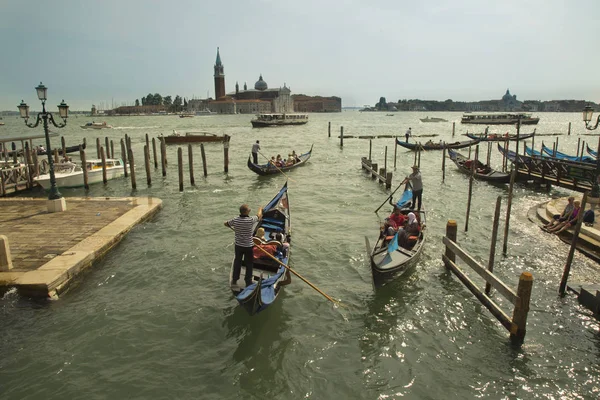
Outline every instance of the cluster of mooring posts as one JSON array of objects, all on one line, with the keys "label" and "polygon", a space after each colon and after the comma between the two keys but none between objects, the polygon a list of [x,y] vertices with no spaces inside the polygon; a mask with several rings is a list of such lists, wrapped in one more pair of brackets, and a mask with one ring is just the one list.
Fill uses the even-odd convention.
[{"label": "cluster of mooring posts", "polygon": [[[17,191],[29,189],[36,185],[34,179],[41,174],[48,173],[48,162],[43,159],[39,160],[37,152],[31,150],[31,140],[37,137],[26,139],[20,139],[23,143],[21,151],[17,150],[11,151],[7,150],[6,142],[14,142],[14,139],[5,140],[1,142],[0,154],[3,158],[0,162],[0,197]],[[121,154],[125,177],[130,179],[132,188],[137,189],[135,159],[131,144],[131,138],[125,134],[125,138],[120,140]],[[106,159],[115,158],[114,142],[105,137],[103,146],[100,138],[96,138],[96,158],[101,160],[103,183],[108,184]],[[146,133],[144,151],[144,164],[147,185],[152,186],[152,174],[150,152],[150,138]],[[89,189],[88,179],[86,146],[86,139],[84,143],[79,145],[79,152],[83,174],[83,188]],[[183,149],[178,146],[177,155],[179,190],[184,191],[184,174]],[[160,155],[160,162],[163,177],[167,176],[167,154],[165,140],[159,137]],[[69,160],[68,153],[64,137],[61,137],[61,150],[54,148],[54,164],[59,164],[61,160]],[[192,145],[188,144],[187,148],[190,185],[195,185],[194,170],[194,161]],[[224,142],[224,172],[228,173],[229,157],[229,140]],[[208,175],[207,161],[203,142],[200,147],[204,178]],[[158,169],[157,143],[154,137],[151,141],[154,169]]]}]

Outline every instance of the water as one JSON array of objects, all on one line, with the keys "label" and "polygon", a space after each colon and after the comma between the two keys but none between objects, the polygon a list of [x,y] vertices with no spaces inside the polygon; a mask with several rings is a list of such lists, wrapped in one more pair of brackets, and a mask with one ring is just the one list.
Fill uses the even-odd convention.
[{"label": "water", "polygon": [[[424,152],[421,159],[429,240],[415,269],[377,291],[372,287],[363,236],[374,242],[380,221],[374,211],[389,194],[360,168],[360,157],[368,156],[369,141],[349,138],[339,148],[339,126],[348,135],[403,134],[410,125],[415,135],[437,133],[433,140],[465,140],[459,113],[438,113],[434,115],[456,122],[456,138],[451,137],[452,123],[419,123],[424,113],[397,113],[392,118],[382,113],[343,112],[338,114],[312,114],[307,126],[271,129],[251,129],[248,115],[212,116],[180,119],[174,116],[103,118],[116,129],[95,131],[78,128],[93,118],[70,118],[68,127],[58,131],[71,145],[87,137],[89,157],[95,153],[95,138],[107,136],[116,141],[131,135],[136,156],[138,189],[134,192],[125,179],[91,187],[90,196],[154,196],[163,199],[164,209],[151,221],[138,226],[94,268],[83,274],[59,301],[36,301],[19,297],[13,289],[0,300],[0,398],[187,398],[218,399],[239,396],[280,399],[491,398],[598,398],[600,391],[598,357],[600,346],[597,323],[572,295],[560,299],[556,294],[569,247],[526,219],[528,209],[552,196],[568,196],[571,192],[556,187],[548,193],[533,186],[515,185],[507,257],[502,257],[500,238],[494,271],[514,289],[521,271],[531,271],[535,280],[525,342],[521,348],[511,347],[507,332],[442,263],[442,240],[448,218],[458,220],[458,240],[479,262],[487,263],[496,196],[503,197],[502,220],[505,216],[507,187],[476,182],[468,233],[464,232],[468,180],[448,161],[445,182],[441,178],[441,152]],[[314,142],[313,158],[303,167],[288,173],[293,236],[292,267],[328,294],[344,303],[337,308],[297,278],[271,308],[253,318],[237,307],[227,285],[234,236],[223,224],[244,201],[254,209],[266,203],[286,181],[283,176],[259,177],[247,169],[246,160],[254,140],[259,139],[265,156],[307,151]],[[147,189],[141,156],[146,132],[152,137],[175,130],[181,132],[202,130],[231,135],[229,174],[224,175],[222,144],[206,144],[209,177],[202,177],[199,145],[194,145],[196,186],[178,192],[175,146],[169,146],[169,169],[166,179],[156,169],[152,187]],[[560,135],[560,151],[575,154],[578,137],[588,140],[578,114],[542,114],[537,133],[565,132],[572,121],[572,136]],[[596,264],[576,252],[570,281],[598,282],[600,275]],[[393,168],[393,139],[373,140],[372,160],[383,165],[384,149],[388,145],[388,167]],[[395,184],[410,172],[414,154],[398,147]],[[5,117],[0,137],[37,133],[12,117]],[[513,308],[498,294],[493,297],[510,316]],[[83,189],[64,189],[64,196],[82,196]],[[491,162],[499,167],[502,159],[494,148]],[[327,137],[327,122],[332,121],[332,138]],[[471,272],[470,276],[481,286],[483,282]],[[543,137],[548,144],[556,137]]]}]

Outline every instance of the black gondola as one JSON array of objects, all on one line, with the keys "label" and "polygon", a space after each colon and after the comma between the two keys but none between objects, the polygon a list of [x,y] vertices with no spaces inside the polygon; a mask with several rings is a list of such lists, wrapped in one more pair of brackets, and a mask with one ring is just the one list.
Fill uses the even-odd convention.
[{"label": "black gondola", "polygon": [[491,134],[484,134],[486,133],[479,134],[467,133],[466,136],[472,139],[476,139],[483,142],[486,141],[507,141],[507,140],[511,141],[522,140],[534,137],[535,133],[525,134],[517,136],[516,134],[511,135]]},{"label": "black gondola", "polygon": [[313,148],[312,144],[309,151],[305,153],[298,156],[298,161],[291,165],[277,167],[269,163],[263,164],[254,164],[250,156],[248,159],[247,165],[249,169],[258,174],[263,176],[270,175],[278,174],[282,171],[287,171],[298,167],[303,165],[310,159]]},{"label": "black gondola", "polygon": [[[510,174],[494,170],[489,165],[485,165],[478,160],[474,170],[474,178],[481,180],[498,183],[506,183],[510,181]],[[457,152],[452,149],[448,149],[448,154],[450,158],[456,165],[460,171],[466,174],[471,174],[471,165],[474,161]]]},{"label": "black gondola", "polygon": [[[264,239],[255,237],[254,239],[255,247],[259,246],[266,250],[270,246],[275,254],[271,257],[257,249],[254,259],[252,277],[253,283],[244,288],[240,287],[238,282],[231,283],[230,287],[240,305],[251,315],[261,312],[276,300],[281,288],[291,282],[291,276],[289,270],[281,264],[287,265],[290,255],[291,227],[287,189],[287,181],[275,197],[263,208],[263,217],[254,228],[254,234],[260,228],[264,228]],[[246,266],[242,265],[240,280],[244,280]],[[228,281],[231,282],[233,277],[233,261]],[[277,234],[281,235],[280,240],[276,240]]]},{"label": "black gondola", "polygon": [[426,144],[418,143],[412,143],[406,142],[396,138],[397,144],[401,146],[409,149],[414,151],[417,150],[443,150],[444,148],[449,149],[451,148],[456,149],[468,147],[475,144],[479,143],[479,140],[472,140],[460,142],[448,143],[424,143]]}]

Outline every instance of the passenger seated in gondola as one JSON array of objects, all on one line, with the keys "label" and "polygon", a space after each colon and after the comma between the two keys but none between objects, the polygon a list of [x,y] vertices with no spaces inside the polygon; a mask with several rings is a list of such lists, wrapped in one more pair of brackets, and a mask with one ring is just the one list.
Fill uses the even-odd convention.
[{"label": "passenger seated in gondola", "polygon": [[288,154],[288,159],[287,159],[285,164],[286,166],[290,166],[294,164],[295,162],[295,161],[291,153]]},{"label": "passenger seated in gondola", "polygon": [[284,164],[284,163],[282,159],[280,154],[278,154],[276,158],[276,166],[280,167],[285,165]]},{"label": "passenger seated in gondola", "polygon": [[407,249],[411,249],[415,245],[418,240],[418,237],[420,233],[421,227],[416,215],[412,211],[408,215],[408,221],[405,227],[398,231],[398,244],[402,247]]},{"label": "passenger seated in gondola", "polygon": [[275,156],[272,156],[267,165],[269,167],[273,167],[273,169],[276,165],[276,161]]},{"label": "passenger seated in gondola", "polygon": [[426,144],[427,145],[433,145],[434,144],[432,140],[431,139],[427,141]]},{"label": "passenger seated in gondola", "polygon": [[386,219],[384,224],[386,236],[393,236],[398,230],[404,226],[407,220],[405,215],[401,214],[401,210],[399,207],[395,207],[391,215]]},{"label": "passenger seated in gondola", "polygon": [[300,162],[301,161],[299,157],[296,153],[294,149],[292,152],[292,156],[294,159],[294,163]]}]

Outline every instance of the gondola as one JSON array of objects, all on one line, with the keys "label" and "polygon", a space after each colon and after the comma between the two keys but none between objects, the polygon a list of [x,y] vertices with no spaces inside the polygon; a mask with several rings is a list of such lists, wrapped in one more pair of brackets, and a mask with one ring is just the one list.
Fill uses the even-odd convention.
[{"label": "gondola", "polygon": [[264,176],[269,175],[278,174],[282,171],[287,171],[298,167],[303,165],[310,159],[313,147],[312,144],[309,151],[305,153],[298,156],[299,160],[295,163],[293,165],[277,167],[269,163],[263,164],[254,164],[252,161],[251,156],[249,156],[247,163],[248,168],[254,172],[260,175]]},{"label": "gondola", "polygon": [[[81,146],[81,150],[86,148],[86,144],[85,140],[82,144],[73,146],[66,146],[65,149],[67,154],[70,153],[78,152]],[[38,155],[47,155],[47,153],[46,149],[42,150],[41,151],[38,147],[37,154]],[[18,149],[20,150],[16,150],[17,154],[17,156],[22,156],[23,154],[23,149]],[[10,151],[6,153],[9,157],[13,157],[13,155],[15,151]],[[60,148],[57,148],[58,154],[62,156],[62,147],[58,147]]]},{"label": "gondola", "polygon": [[449,149],[451,148],[456,149],[468,147],[475,144],[479,143],[479,140],[472,140],[460,142],[448,143],[433,143],[431,144],[413,143],[402,141],[396,137],[397,144],[403,147],[407,148],[411,150],[443,150],[444,148]]},{"label": "gondola", "polygon": [[544,157],[551,157],[556,159],[563,160],[578,162],[591,163],[595,163],[596,159],[590,156],[571,156],[564,153],[557,151],[552,150],[554,149],[549,148],[542,143],[542,152],[544,155]]},{"label": "gondola", "polygon": [[[497,183],[506,183],[510,181],[510,174],[497,171],[493,169],[488,165],[486,165],[477,160],[477,164],[474,170],[474,178],[480,180]],[[452,149],[448,149],[448,154],[450,158],[456,165],[460,171],[467,174],[471,175],[471,163],[474,161],[457,152]]]},{"label": "gondola", "polygon": [[598,157],[598,152],[591,149],[587,143],[586,144],[586,150],[590,156],[591,156],[597,159]]},{"label": "gondola", "polygon": [[[287,181],[275,197],[263,208],[263,217],[254,228],[254,235],[260,227],[265,230],[264,239],[254,237],[255,249],[255,256],[253,270],[253,283],[244,288],[238,282],[244,282],[245,266],[242,267],[239,281],[232,283],[233,271],[233,261],[229,277],[230,287],[239,304],[251,315],[261,312],[275,301],[282,287],[292,282],[290,272],[282,264],[288,265],[290,254],[291,226],[287,188]],[[257,247],[268,248],[275,250],[274,259],[261,252]],[[281,241],[276,240],[276,234],[281,234]]]},{"label": "gondola", "polygon": [[510,135],[504,134],[506,135],[496,134],[486,134],[484,133],[480,134],[466,133],[466,136],[472,139],[476,139],[482,141],[507,141],[507,140],[511,141],[522,140],[534,137],[535,133],[526,134],[517,136],[516,134]]},{"label": "gondola", "polygon": [[406,183],[402,197],[393,205],[402,209],[402,214],[407,214],[412,211],[418,216],[421,226],[421,230],[416,237],[411,236],[408,241],[401,246],[398,240],[398,233],[391,237],[385,236],[385,232],[381,232],[376,242],[375,246],[371,248],[367,237],[365,237],[366,245],[369,256],[370,265],[375,286],[380,286],[390,279],[401,276],[412,266],[416,263],[422,251],[425,240],[425,218],[426,214],[424,210],[418,211],[413,211],[406,207],[412,200],[412,190],[410,183]]}]

